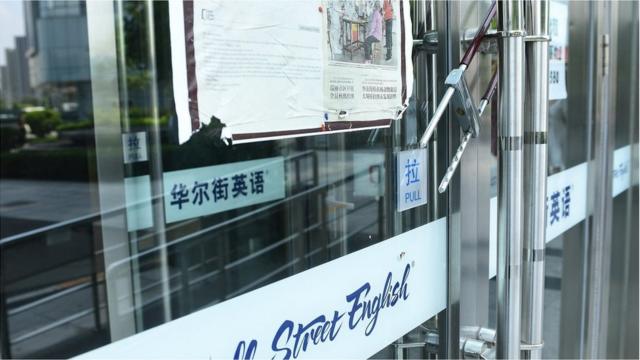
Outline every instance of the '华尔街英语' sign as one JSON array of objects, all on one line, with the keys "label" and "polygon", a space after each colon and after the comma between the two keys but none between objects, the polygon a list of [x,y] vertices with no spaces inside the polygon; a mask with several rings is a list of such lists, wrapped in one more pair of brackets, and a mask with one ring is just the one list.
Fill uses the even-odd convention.
[{"label": "'\u534e\u5c14\u8857\u82f1\u8bed' sign", "polygon": [[446,219],[443,218],[253,291],[79,356],[88,359],[111,358],[187,358],[218,359],[368,358],[438,313],[446,307],[447,262],[446,241]]},{"label": "'\u534e\u5c14\u8857\u82f1\u8bed' sign", "polygon": [[311,1],[284,0],[280,1],[246,1],[194,0],[169,2],[174,97],[178,122],[179,143],[183,143],[205,125],[225,126],[224,134],[233,138],[235,143],[333,132],[386,127],[405,110],[412,91],[412,36],[408,0],[356,3],[352,1],[325,0]]},{"label": "'\u534e\u5c14\u8857\u82f1\u8bed' sign", "polygon": [[164,199],[166,219],[167,223],[208,215],[228,210],[284,198],[285,190],[284,157],[274,157],[270,158],[168,172],[164,173],[163,179],[164,185]]}]

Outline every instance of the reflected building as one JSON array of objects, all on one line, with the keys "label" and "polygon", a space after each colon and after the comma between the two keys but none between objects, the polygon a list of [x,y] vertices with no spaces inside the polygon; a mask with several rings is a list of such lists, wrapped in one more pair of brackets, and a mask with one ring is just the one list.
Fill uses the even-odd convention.
[{"label": "reflected building", "polygon": [[14,38],[14,48],[10,49],[5,49],[5,65],[0,66],[0,86],[2,97],[2,102],[5,108],[11,108],[14,104],[22,102],[33,96],[29,80],[29,71],[28,64],[26,60],[27,44],[26,37],[22,36]]},{"label": "reflected building", "polygon": [[89,57],[86,11],[84,2],[73,0],[71,1],[56,1],[24,2],[24,9],[27,43],[28,47],[27,54],[30,70],[30,83],[34,90],[37,97],[44,105],[54,107],[61,111],[64,117],[87,118],[91,112],[90,64]]}]

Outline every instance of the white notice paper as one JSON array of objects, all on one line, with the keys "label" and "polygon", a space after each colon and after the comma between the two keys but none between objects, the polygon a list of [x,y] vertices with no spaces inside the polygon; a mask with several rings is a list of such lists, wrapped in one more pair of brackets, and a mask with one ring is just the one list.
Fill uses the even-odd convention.
[{"label": "white notice paper", "polygon": [[296,0],[258,1],[193,0],[195,1],[169,1],[174,95],[179,126],[179,142],[183,143],[205,125],[226,126],[225,132],[236,142],[243,142],[389,126],[391,121],[398,118],[406,107],[412,87],[413,72],[411,59],[412,43],[409,7],[406,0],[379,1],[370,0],[357,2],[325,0],[301,1]]},{"label": "white notice paper", "polygon": [[549,48],[549,100],[554,100],[565,99],[567,96],[565,76],[566,78],[566,65],[568,58],[568,5],[566,2],[552,1],[549,2],[550,7],[549,16],[549,33],[550,37]]}]

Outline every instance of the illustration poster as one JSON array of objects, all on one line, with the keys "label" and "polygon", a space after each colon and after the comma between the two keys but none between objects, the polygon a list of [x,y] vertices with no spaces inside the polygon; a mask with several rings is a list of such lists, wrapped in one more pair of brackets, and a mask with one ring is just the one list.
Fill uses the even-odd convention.
[{"label": "illustration poster", "polygon": [[274,2],[205,0],[183,1],[169,1],[174,96],[179,130],[179,142],[183,143],[204,126],[215,126],[223,128],[221,135],[237,143],[389,126],[393,120],[400,118],[411,94],[413,74],[411,59],[412,38],[408,3],[404,0],[287,0]]}]

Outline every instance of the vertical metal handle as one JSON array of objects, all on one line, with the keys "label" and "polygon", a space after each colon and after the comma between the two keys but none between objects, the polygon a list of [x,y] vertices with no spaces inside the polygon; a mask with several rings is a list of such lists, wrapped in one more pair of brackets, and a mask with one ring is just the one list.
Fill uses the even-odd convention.
[{"label": "vertical metal handle", "polygon": [[525,43],[526,64],[525,111],[524,115],[523,176],[523,233],[521,341],[522,357],[526,359],[542,359],[543,333],[543,324],[545,269],[544,251],[546,242],[546,217],[545,206],[546,200],[547,162],[548,98],[548,20],[549,4],[548,0],[526,0],[526,12],[525,25],[528,36],[531,40]]},{"label": "vertical metal handle", "polygon": [[500,0],[498,4],[499,60],[500,83],[498,126],[498,189],[497,274],[496,278],[497,298],[497,331],[496,358],[520,358],[521,324],[521,272],[522,246],[523,155],[522,151],[524,104],[524,44],[523,11],[524,0]]}]

